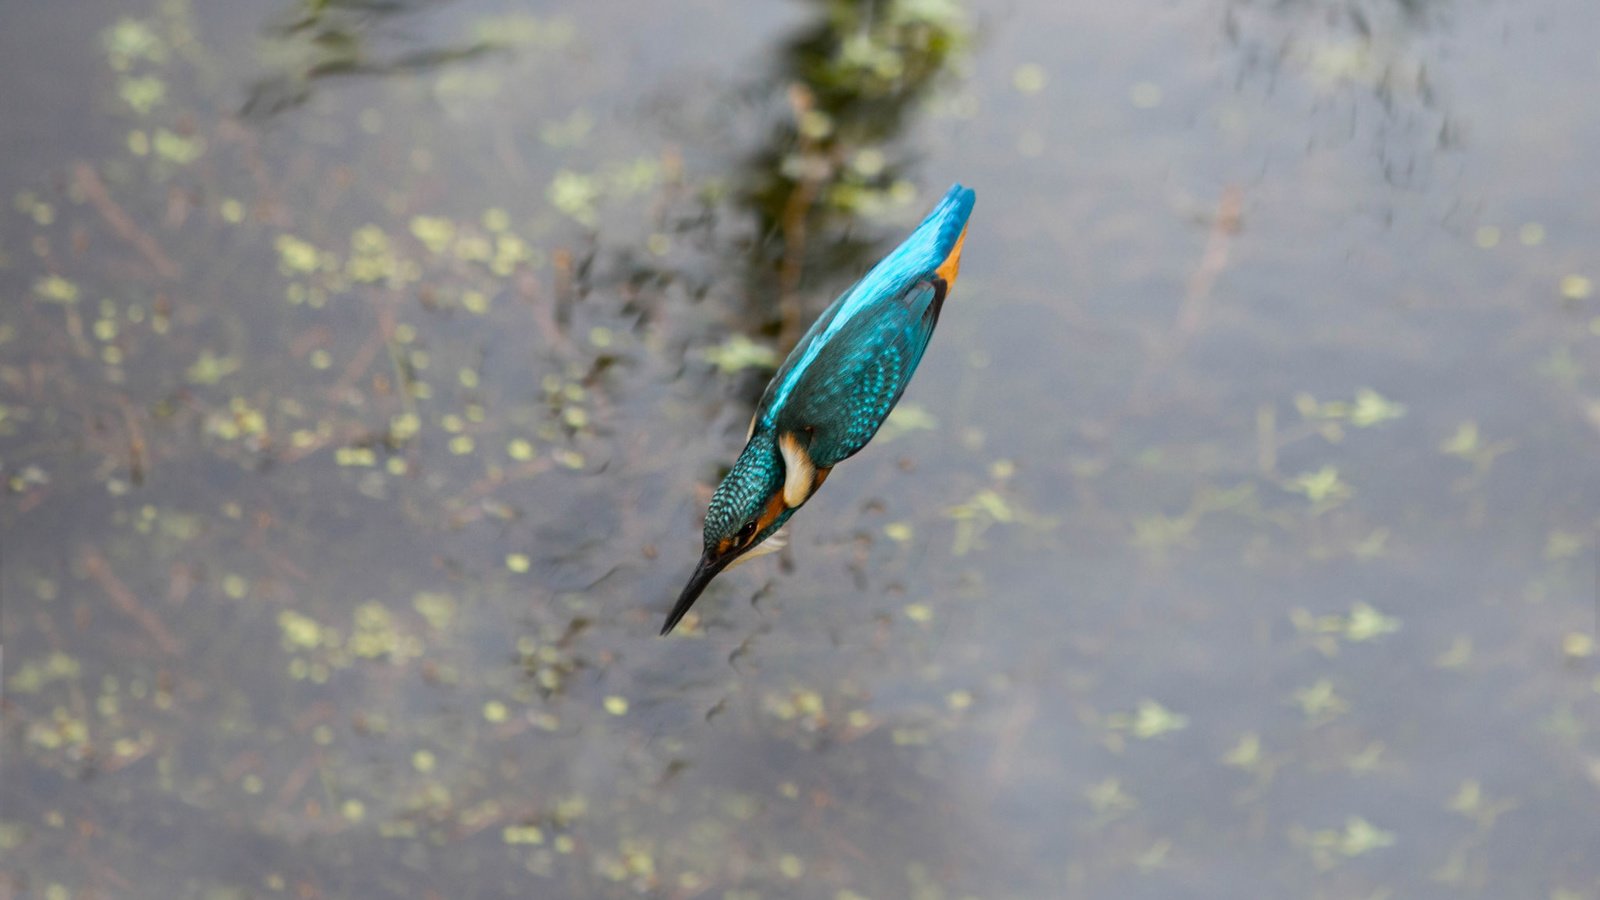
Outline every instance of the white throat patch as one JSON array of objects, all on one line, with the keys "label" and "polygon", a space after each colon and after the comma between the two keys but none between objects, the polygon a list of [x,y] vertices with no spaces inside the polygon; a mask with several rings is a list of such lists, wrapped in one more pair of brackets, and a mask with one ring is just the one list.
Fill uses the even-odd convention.
[{"label": "white throat patch", "polygon": [[779,446],[785,465],[785,479],[783,489],[783,501],[788,508],[795,508],[804,503],[816,486],[816,468],[808,453],[793,433],[784,433],[779,436]]}]

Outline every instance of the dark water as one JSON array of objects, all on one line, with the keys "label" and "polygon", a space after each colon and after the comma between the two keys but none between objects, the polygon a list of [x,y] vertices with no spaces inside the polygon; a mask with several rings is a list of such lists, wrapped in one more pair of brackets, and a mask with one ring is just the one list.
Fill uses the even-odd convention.
[{"label": "dark water", "polygon": [[[1600,673],[1595,662],[1600,485],[1599,12],[1583,0],[1354,2],[746,4],[156,3],[10,7],[1,29],[0,446],[4,680],[0,896],[29,898],[966,897],[1600,897]],[[784,342],[959,179],[979,192],[959,286],[893,427],[838,472],[794,524],[791,550],[719,578],[678,637],[653,636],[699,550],[698,518]]]}]

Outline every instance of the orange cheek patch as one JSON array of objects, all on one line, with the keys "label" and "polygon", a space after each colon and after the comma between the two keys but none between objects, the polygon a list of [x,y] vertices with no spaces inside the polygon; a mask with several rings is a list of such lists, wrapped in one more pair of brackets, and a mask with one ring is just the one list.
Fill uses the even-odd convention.
[{"label": "orange cheek patch", "polygon": [[786,508],[782,493],[779,492],[770,500],[767,507],[758,518],[756,534],[758,535],[771,525]]}]

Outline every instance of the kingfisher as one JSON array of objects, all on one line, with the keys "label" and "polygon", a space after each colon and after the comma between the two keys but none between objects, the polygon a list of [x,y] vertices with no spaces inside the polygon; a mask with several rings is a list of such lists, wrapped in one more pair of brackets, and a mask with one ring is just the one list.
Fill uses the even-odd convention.
[{"label": "kingfisher", "polygon": [[941,308],[957,278],[967,225],[975,200],[975,192],[956,183],[910,236],[836,299],[804,334],[767,386],[754,413],[744,449],[712,496],[704,523],[702,556],[660,632],[670,633],[714,577],[732,564],[781,549],[782,537],[773,537],[824,482],[835,465],[859,452],[874,436],[900,398],[921,359],[937,323]]}]

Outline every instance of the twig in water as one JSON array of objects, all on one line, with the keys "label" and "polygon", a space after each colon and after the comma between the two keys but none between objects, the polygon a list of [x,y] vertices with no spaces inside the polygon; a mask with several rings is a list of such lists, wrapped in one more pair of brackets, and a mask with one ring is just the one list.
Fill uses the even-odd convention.
[{"label": "twig in water", "polygon": [[172,656],[182,655],[181,644],[155,613],[141,603],[133,592],[111,571],[109,563],[99,551],[92,547],[82,550],[81,559],[84,570],[101,588],[118,608],[136,622],[157,643],[161,650]]},{"label": "twig in water", "polygon": [[179,268],[148,233],[140,229],[133,220],[114,200],[95,170],[87,162],[79,162],[74,167],[75,184],[117,235],[134,246],[159,275],[168,279],[177,279],[181,273]]}]

